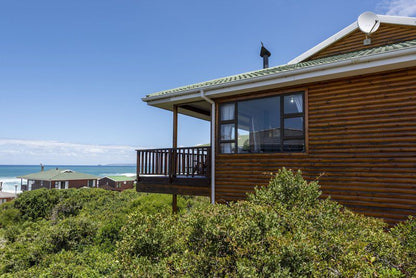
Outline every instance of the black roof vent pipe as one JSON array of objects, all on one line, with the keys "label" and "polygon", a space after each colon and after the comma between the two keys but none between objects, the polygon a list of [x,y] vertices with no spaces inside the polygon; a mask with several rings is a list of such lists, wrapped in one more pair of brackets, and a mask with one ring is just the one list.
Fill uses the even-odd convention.
[{"label": "black roof vent pipe", "polygon": [[267,68],[269,67],[269,63],[268,59],[271,55],[271,54],[264,46],[262,42],[261,43],[262,47],[261,48],[260,55],[263,59],[263,69]]}]

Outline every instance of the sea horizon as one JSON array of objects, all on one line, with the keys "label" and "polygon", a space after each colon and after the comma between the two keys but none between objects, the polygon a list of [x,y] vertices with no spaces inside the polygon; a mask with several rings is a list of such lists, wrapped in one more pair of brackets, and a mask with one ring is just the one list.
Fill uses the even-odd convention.
[{"label": "sea horizon", "polygon": [[[65,170],[68,169],[79,172],[94,175],[100,177],[115,175],[132,176],[136,176],[136,164],[125,164],[85,165],[79,164],[43,165],[45,170],[55,169],[56,168]],[[21,179],[16,177],[33,173],[40,172],[41,168],[40,164],[35,165],[27,164],[29,165],[19,164],[0,164],[0,182],[3,182],[3,192],[20,193]],[[25,180],[23,180],[23,184],[25,184]]]}]

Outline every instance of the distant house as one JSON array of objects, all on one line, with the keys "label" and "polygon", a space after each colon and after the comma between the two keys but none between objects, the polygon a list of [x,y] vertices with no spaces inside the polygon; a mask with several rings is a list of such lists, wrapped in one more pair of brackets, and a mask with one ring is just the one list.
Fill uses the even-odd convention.
[{"label": "distant house", "polygon": [[82,173],[77,172],[70,170],[61,170],[57,168],[52,170],[42,171],[22,176],[19,176],[18,178],[27,180],[27,184],[25,186],[22,182],[21,187],[21,191],[40,189],[40,188],[57,189],[79,188],[84,187],[96,187],[99,177],[93,175]]},{"label": "distant house", "polygon": [[136,177],[118,176],[107,176],[105,177],[100,179],[99,182],[99,187],[104,189],[122,191],[126,189],[129,189],[134,188],[134,182],[135,184]]},{"label": "distant house", "polygon": [[0,192],[0,204],[10,201],[16,198],[16,194],[12,193],[4,192]]}]

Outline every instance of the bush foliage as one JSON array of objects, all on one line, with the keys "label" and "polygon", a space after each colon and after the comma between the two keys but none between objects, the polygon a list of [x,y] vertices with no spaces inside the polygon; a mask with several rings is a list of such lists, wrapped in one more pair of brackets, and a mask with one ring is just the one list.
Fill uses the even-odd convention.
[{"label": "bush foliage", "polygon": [[211,205],[201,198],[179,198],[180,213],[176,215],[171,214],[171,197],[167,195],[140,194],[133,191],[113,192],[96,189],[64,190],[39,190],[23,193],[16,201],[0,206],[0,273],[6,277],[131,277],[148,276],[233,277],[411,277],[416,275],[416,222],[413,217],[389,230],[381,220],[355,214],[329,199],[321,200],[318,182],[306,182],[298,172],[282,169],[271,180],[267,187],[260,187],[244,201],[221,205]]}]

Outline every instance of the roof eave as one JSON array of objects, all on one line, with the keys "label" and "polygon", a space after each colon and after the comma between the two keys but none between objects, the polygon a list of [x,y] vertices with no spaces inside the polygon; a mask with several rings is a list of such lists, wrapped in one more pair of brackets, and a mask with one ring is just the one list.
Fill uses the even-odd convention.
[{"label": "roof eave", "polygon": [[412,47],[407,49],[392,51],[386,53],[370,55],[362,57],[358,57],[350,59],[327,64],[317,65],[284,72],[280,72],[266,76],[255,77],[247,79],[235,81],[219,85],[213,85],[166,95],[147,97],[142,99],[150,105],[162,108],[167,108],[162,104],[187,102],[192,99],[200,98],[200,91],[204,89],[206,96],[216,97],[220,97],[232,94],[241,93],[252,91],[257,88],[265,89],[296,85],[325,80],[350,76],[356,74],[365,74],[380,71],[391,70],[405,67],[416,66],[416,47]]},{"label": "roof eave", "polygon": [[70,177],[60,177],[57,175],[47,178],[31,177],[30,175],[27,175],[23,176],[19,176],[15,178],[19,178],[27,180],[42,181],[58,181],[77,180],[86,180],[95,179],[99,179],[100,177],[92,175],[87,176],[83,177],[72,178]]}]

